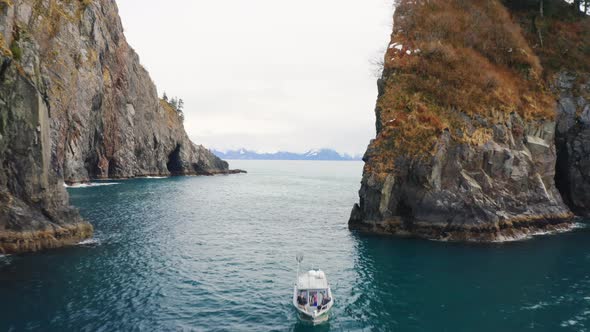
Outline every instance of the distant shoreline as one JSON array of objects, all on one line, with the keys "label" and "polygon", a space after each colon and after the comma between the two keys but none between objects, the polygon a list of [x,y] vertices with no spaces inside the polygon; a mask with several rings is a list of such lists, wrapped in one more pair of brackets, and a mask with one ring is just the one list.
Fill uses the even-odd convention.
[{"label": "distant shoreline", "polygon": [[363,162],[363,160],[361,159],[339,160],[337,159],[320,159],[322,160],[314,159],[239,159],[225,158],[223,159],[230,162],[237,161],[306,161],[327,162]]},{"label": "distant shoreline", "polygon": [[357,155],[353,156],[348,154],[342,154],[332,149],[326,149],[328,148],[310,150],[304,153],[298,153],[282,151],[271,153],[261,153],[241,148],[243,149],[225,151],[211,150],[211,152],[221,159],[230,160],[285,160],[283,161],[291,160],[314,161],[362,161],[362,155]]}]

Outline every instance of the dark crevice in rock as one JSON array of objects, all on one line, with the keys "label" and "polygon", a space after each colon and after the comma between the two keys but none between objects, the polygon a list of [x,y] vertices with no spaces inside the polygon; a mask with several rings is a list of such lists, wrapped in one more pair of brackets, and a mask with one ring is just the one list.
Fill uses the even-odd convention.
[{"label": "dark crevice in rock", "polygon": [[4,82],[5,78],[6,72],[12,61],[10,58],[8,58],[3,61],[1,66],[0,67],[0,82]]},{"label": "dark crevice in rock", "polygon": [[181,174],[183,170],[183,164],[182,160],[180,156],[181,145],[177,144],[176,148],[169,154],[168,158],[167,167],[168,171],[172,174]]},{"label": "dark crevice in rock", "polygon": [[102,106],[103,101],[103,97],[102,94],[96,94],[92,99],[92,110],[95,111],[95,112],[100,110]]},{"label": "dark crevice in rock", "polygon": [[406,203],[404,199],[401,199],[398,203],[396,208],[397,214],[401,219],[405,226],[406,227],[410,227],[412,224],[415,217],[413,211],[412,207]]},{"label": "dark crevice in rock", "polygon": [[56,221],[52,213],[46,209],[44,208],[42,208],[41,211],[44,217],[48,219],[50,221],[54,223],[56,222]]},{"label": "dark crevice in rock", "polygon": [[212,175],[212,173],[202,168],[199,164],[195,163],[193,163],[192,166],[194,173],[200,175]]},{"label": "dark crevice in rock", "polygon": [[158,150],[157,149],[159,145],[157,137],[154,134],[153,139],[153,146],[154,150]]},{"label": "dark crevice in rock", "polygon": [[84,163],[85,167],[88,171],[89,177],[93,178],[97,178],[99,174],[101,174],[97,159],[97,156],[93,154],[87,157]]},{"label": "dark crevice in rock", "polygon": [[570,157],[568,152],[567,145],[565,139],[558,136],[556,140],[557,156],[556,168],[555,177],[555,183],[557,188],[560,193],[565,204],[567,204],[571,208],[573,208],[573,201],[571,195],[570,170]]},{"label": "dark crevice in rock", "polygon": [[557,118],[556,137],[555,141],[557,153],[555,180],[556,186],[564,201],[573,212],[580,216],[586,217],[590,215],[590,180],[588,173],[590,162],[588,143],[590,139],[589,115],[590,105],[586,88],[587,84],[580,82],[588,82],[588,73],[578,73],[574,74],[568,71],[562,71],[556,75],[556,87],[560,93],[559,104],[557,108]]},{"label": "dark crevice in rock", "polygon": [[115,178],[119,177],[119,175],[117,161],[113,159],[111,159],[110,161],[109,159],[108,170],[108,177],[111,178]]}]

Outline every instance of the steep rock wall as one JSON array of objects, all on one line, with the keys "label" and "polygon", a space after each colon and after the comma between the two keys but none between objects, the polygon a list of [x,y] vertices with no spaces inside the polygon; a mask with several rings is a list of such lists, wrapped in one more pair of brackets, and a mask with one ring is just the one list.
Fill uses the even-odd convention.
[{"label": "steep rock wall", "polygon": [[558,105],[557,136],[558,157],[556,182],[564,200],[577,215],[586,217],[590,216],[590,76],[586,75],[579,76],[571,72],[562,72],[557,75],[555,88],[559,90],[560,97]]},{"label": "steep rock wall", "polygon": [[396,9],[392,39],[385,57],[383,77],[379,80],[379,94],[376,111],[377,121],[377,136],[367,149],[359,203],[353,209],[349,224],[351,229],[382,233],[408,235],[444,240],[475,241],[497,241],[522,238],[534,233],[568,228],[573,215],[563,201],[555,185],[556,148],[555,143],[555,99],[544,79],[543,67],[520,27],[500,1],[407,1],[401,0]]},{"label": "steep rock wall", "polygon": [[544,69],[544,78],[557,101],[556,136],[557,157],[556,174],[556,184],[565,202],[575,214],[582,216],[590,216],[590,206],[590,149],[590,60],[590,18],[579,11],[576,6],[560,0],[544,1],[544,15],[540,14],[534,2],[528,2],[512,0],[505,0],[506,5],[510,8],[514,18],[522,28],[528,43],[532,46]]},{"label": "steep rock wall", "polygon": [[[211,154],[207,150],[192,143],[183,128],[182,120],[176,111],[158,99],[156,88],[146,70],[141,66],[138,56],[125,40],[122,26],[114,0],[89,1],[23,0],[5,8],[4,22],[0,27],[7,45],[21,50],[23,59],[37,55],[41,63],[39,75],[47,82],[46,98],[51,114],[50,118],[53,160],[56,166],[67,182],[85,181],[94,178],[121,178],[146,175],[189,174],[208,174],[228,171],[228,165]],[[22,45],[28,39],[35,49]],[[167,168],[170,162],[175,165],[173,172]]]},{"label": "steep rock wall", "polygon": [[39,59],[35,57],[28,58],[25,67],[14,62],[12,58],[0,54],[0,227],[0,253],[12,253],[26,251],[33,251],[76,243],[92,235],[92,226],[80,218],[77,211],[69,207],[67,194],[56,168],[52,166],[52,150],[50,122],[48,105],[44,99],[45,84],[33,74],[39,71]]},{"label": "steep rock wall", "polygon": [[0,160],[0,252],[30,251],[73,243],[91,235],[92,227],[80,218],[77,212],[68,206],[68,197],[63,184],[105,178],[124,178],[152,175],[205,175],[229,173],[228,164],[213,155],[206,149],[191,142],[184,129],[182,119],[172,107],[158,98],[156,88],[145,69],[141,66],[137,55],[126,42],[115,0],[10,0],[0,2]]}]

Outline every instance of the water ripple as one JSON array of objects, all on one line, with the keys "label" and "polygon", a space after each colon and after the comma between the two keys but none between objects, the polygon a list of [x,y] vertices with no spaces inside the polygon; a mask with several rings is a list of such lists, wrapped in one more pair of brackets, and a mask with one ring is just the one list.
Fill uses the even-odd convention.
[{"label": "water ripple", "polygon": [[[251,330],[288,331],[368,330],[373,331],[517,331],[533,328],[540,331],[581,330],[590,328],[590,282],[587,266],[590,250],[586,227],[570,233],[501,245],[468,245],[361,235],[349,232],[346,223],[357,192],[362,163],[285,163],[245,162],[234,167],[249,169],[246,176],[139,179],[121,182],[116,186],[102,186],[70,191],[72,201],[95,226],[95,238],[72,248],[31,255],[0,257],[0,330],[164,331],[179,330],[247,331]],[[304,268],[321,267],[330,278],[336,302],[330,322],[315,327],[300,321],[290,303],[296,266],[294,257],[297,252],[305,253]]]}]

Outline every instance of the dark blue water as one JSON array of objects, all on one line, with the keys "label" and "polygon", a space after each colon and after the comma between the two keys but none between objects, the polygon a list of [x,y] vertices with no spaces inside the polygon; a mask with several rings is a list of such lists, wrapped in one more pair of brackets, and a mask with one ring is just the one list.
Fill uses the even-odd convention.
[{"label": "dark blue water", "polygon": [[[590,229],[583,228],[571,233],[536,238],[530,241],[491,245],[471,245],[356,235],[348,231],[346,224],[352,205],[357,199],[362,164],[355,162],[282,162],[242,161],[231,165],[251,171],[248,175],[131,180],[110,186],[70,189],[72,201],[96,227],[96,242],[40,254],[0,257],[0,330],[87,331],[166,331],[170,330],[223,331],[326,331],[330,330],[401,331],[583,331],[590,330]],[[304,266],[324,268],[331,281],[336,301],[332,317],[328,323],[317,327],[298,322],[291,300],[298,251],[305,254]]]}]

